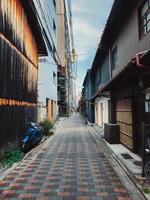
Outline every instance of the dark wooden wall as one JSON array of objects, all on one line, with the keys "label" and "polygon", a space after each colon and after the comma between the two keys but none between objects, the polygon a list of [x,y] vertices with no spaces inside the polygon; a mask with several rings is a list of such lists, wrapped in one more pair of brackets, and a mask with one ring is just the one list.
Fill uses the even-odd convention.
[{"label": "dark wooden wall", "polygon": [[7,148],[8,143],[13,143],[15,147],[18,143],[25,130],[29,114],[32,118],[32,120],[36,120],[37,89],[38,55],[37,45],[35,41],[34,36],[32,32],[29,24],[23,7],[20,0],[0,0],[0,6],[2,14],[0,17],[0,154],[2,155],[5,148]]},{"label": "dark wooden wall", "polygon": [[139,8],[138,2],[137,4],[134,8],[130,15],[128,17],[126,21],[120,30],[119,34],[116,34],[116,39],[115,37],[114,41],[112,45],[112,49],[115,45],[117,45],[118,53],[118,69],[117,67],[114,71],[113,69],[113,75],[115,76],[120,69],[125,67],[130,60],[135,57],[136,53],[138,53],[142,51],[150,49],[150,32],[146,34],[143,38],[140,39],[139,36],[139,18],[138,14]]},{"label": "dark wooden wall", "polygon": [[36,66],[37,66],[38,59],[37,54],[37,48],[34,36],[33,35],[29,24],[28,19],[22,6],[21,1],[22,0],[11,0],[7,1],[5,0],[1,0],[0,2],[0,6],[2,13],[2,15],[0,15],[0,33],[4,35],[12,44],[15,48],[19,49],[20,52],[29,60]]}]

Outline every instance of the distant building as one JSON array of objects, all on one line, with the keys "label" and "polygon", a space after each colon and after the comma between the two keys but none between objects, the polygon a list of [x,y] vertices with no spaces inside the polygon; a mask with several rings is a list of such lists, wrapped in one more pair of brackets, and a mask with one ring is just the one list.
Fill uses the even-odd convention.
[{"label": "distant building", "polygon": [[100,93],[100,91],[103,87],[109,80],[110,79],[109,74],[109,57],[107,54],[106,57],[100,57],[101,51],[101,50],[102,49],[98,48],[92,65],[91,72],[90,77],[91,75],[92,85],[92,91],[90,100],[92,101],[94,105],[95,117],[95,123],[101,127],[104,128],[104,124],[109,122],[109,109],[110,95]]},{"label": "distant building", "polygon": [[71,5],[71,1],[61,0],[56,0],[57,14],[57,21],[56,25],[57,29],[57,47],[59,58],[60,58],[58,70],[58,102],[59,114],[62,115],[68,115],[70,114],[73,107],[73,77],[72,58],[73,41],[72,22]]},{"label": "distant building", "polygon": [[84,89],[82,91],[82,100],[84,100],[84,101],[82,105],[82,111],[84,114],[88,121],[88,122],[93,123],[95,122],[94,106],[94,102],[92,100],[91,102],[92,92],[92,82],[91,75],[91,71],[89,68],[89,71],[88,69],[83,83],[83,87]]},{"label": "distant building", "polygon": [[38,56],[43,56],[47,54],[45,44],[42,35],[41,31],[35,11],[35,8],[32,0],[13,0],[8,1],[6,0],[1,0],[0,3],[1,12],[0,23],[0,154],[2,155],[10,142],[13,146],[17,146],[21,138],[25,131],[29,115],[33,121],[36,121],[37,111],[37,89],[38,67]]},{"label": "distant building", "polygon": [[38,83],[38,121],[44,121],[42,120],[47,119],[50,121],[55,121],[58,115],[57,100],[57,77],[58,57],[56,47],[56,31],[57,27],[56,20],[57,15],[56,14],[56,1],[54,0],[37,0],[39,1],[34,0],[39,19],[40,19],[40,23],[42,27],[43,32],[43,36],[45,40],[48,54],[47,56],[39,59]]}]

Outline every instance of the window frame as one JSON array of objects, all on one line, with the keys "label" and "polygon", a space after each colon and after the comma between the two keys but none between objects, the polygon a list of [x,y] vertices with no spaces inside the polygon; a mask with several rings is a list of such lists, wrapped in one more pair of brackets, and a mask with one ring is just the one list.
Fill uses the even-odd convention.
[{"label": "window frame", "polygon": [[[117,48],[117,45],[114,45],[114,47],[112,48],[112,50],[111,50],[111,68],[112,68],[112,70],[115,70],[118,67],[118,48]],[[114,60],[115,60],[115,63]],[[114,59],[114,58],[116,58]],[[115,59],[116,59],[116,60]]]},{"label": "window frame", "polygon": [[[150,16],[148,20],[148,16],[150,15],[150,0],[144,0],[144,1],[140,7],[139,10],[139,38],[141,39],[150,32]],[[144,7],[144,6],[147,2],[148,4],[148,9],[144,12],[146,13],[142,14],[142,10]],[[148,27],[149,25],[149,29]]]},{"label": "window frame", "polygon": [[145,94],[145,113],[150,113],[150,87],[149,87],[147,88],[146,88],[144,92]]},{"label": "window frame", "polygon": [[54,18],[53,21],[53,29],[56,33],[56,24]]},{"label": "window frame", "polygon": [[56,85],[57,76],[55,71],[53,71],[53,84]]},{"label": "window frame", "polygon": [[56,9],[56,0],[53,0],[53,4]]}]

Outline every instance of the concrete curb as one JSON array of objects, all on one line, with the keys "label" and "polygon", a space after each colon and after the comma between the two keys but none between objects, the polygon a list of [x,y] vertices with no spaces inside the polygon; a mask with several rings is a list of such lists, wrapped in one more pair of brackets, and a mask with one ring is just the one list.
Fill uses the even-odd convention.
[{"label": "concrete curb", "polygon": [[32,154],[32,153],[35,149],[41,145],[42,144],[39,145],[31,150],[26,154],[25,155],[22,160],[16,163],[15,163],[11,166],[7,166],[1,169],[0,174],[0,180],[4,179],[10,172],[14,169],[23,161],[31,154]]},{"label": "concrete curb", "polygon": [[[102,146],[103,144],[103,148],[104,146],[106,150],[107,148],[107,150],[116,162],[121,168],[124,172],[134,185],[142,196],[144,200],[145,199],[150,200],[150,196],[149,194],[145,194],[142,190],[141,186],[136,182],[134,177],[133,176],[128,170],[126,167],[119,159],[114,153],[109,146],[108,146],[106,141],[102,138],[101,138],[93,127],[88,125],[88,129],[90,129],[89,131],[91,134],[93,138],[99,146],[101,142]],[[136,198],[135,200],[137,200]]]}]

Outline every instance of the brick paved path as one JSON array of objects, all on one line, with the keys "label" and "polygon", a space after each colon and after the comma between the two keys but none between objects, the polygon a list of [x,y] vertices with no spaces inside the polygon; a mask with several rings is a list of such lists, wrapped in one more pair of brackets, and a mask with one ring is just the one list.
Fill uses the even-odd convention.
[{"label": "brick paved path", "polygon": [[35,151],[28,157],[0,182],[0,199],[13,199],[20,200],[18,199],[57,200],[104,200],[131,200],[126,190],[113,170],[102,152],[97,149],[97,146],[92,137],[83,123],[79,115],[75,115],[63,122],[64,124],[60,131],[43,145],[40,150],[38,149]]}]

